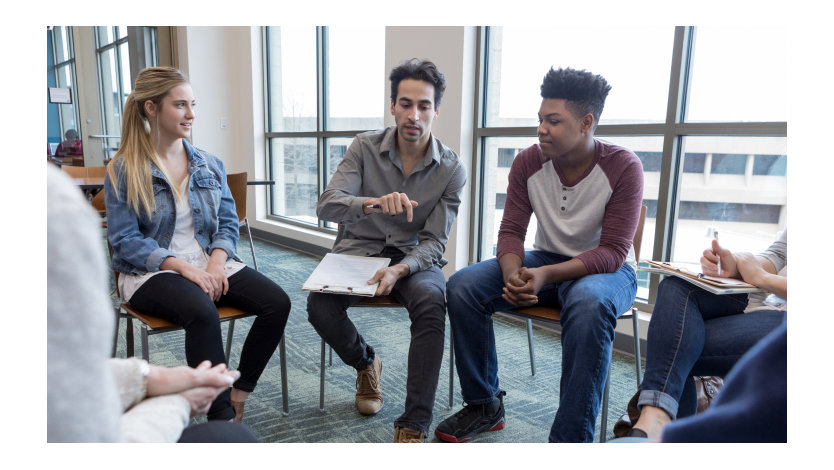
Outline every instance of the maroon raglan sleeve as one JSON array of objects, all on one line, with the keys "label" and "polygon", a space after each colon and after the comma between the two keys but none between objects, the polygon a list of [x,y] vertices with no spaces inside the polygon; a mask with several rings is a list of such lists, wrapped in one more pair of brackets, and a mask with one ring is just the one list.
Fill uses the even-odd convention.
[{"label": "maroon raglan sleeve", "polygon": [[584,263],[590,274],[615,272],[624,264],[633,241],[639,219],[643,195],[643,171],[641,161],[632,151],[616,146],[614,151],[605,158],[601,158],[599,163],[612,185],[612,195],[605,208],[599,246],[591,250],[575,256]]}]

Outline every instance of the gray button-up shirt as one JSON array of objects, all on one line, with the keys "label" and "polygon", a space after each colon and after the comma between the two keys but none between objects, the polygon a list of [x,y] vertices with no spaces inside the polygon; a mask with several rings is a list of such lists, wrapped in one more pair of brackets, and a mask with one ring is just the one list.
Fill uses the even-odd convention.
[{"label": "gray button-up shirt", "polygon": [[[414,168],[408,178],[404,178],[401,157],[396,149],[396,125],[385,129],[363,133],[356,136],[318,203],[317,214],[319,218],[340,224],[333,252],[364,256],[378,256],[385,246],[393,246],[407,254],[401,262],[408,265],[411,273],[427,269],[433,265],[444,266],[447,261],[442,257],[460,202],[460,195],[466,181],[465,170],[457,155],[433,136],[425,156]],[[404,193],[419,204],[413,210],[413,222],[407,222],[405,213],[393,216],[381,213],[364,214],[363,205],[366,199],[385,195],[394,192]]]}]

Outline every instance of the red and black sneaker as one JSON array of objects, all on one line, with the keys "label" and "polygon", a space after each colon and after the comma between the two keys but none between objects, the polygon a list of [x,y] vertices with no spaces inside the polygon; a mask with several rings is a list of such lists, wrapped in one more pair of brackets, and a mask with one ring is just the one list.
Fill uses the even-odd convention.
[{"label": "red and black sneaker", "polygon": [[505,427],[503,400],[505,393],[503,391],[490,403],[475,405],[465,405],[462,409],[439,424],[435,430],[435,436],[442,441],[456,443],[467,442],[479,433],[484,432],[498,431]]}]

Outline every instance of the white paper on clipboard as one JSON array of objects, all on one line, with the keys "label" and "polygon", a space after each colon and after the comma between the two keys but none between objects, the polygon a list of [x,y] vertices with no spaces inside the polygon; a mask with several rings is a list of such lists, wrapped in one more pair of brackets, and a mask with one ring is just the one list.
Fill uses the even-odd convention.
[{"label": "white paper on clipboard", "polygon": [[329,253],[328,252],[302,286],[302,290],[315,292],[370,296],[374,296],[379,283],[368,285],[367,281],[380,269],[388,266],[391,258],[368,257]]}]

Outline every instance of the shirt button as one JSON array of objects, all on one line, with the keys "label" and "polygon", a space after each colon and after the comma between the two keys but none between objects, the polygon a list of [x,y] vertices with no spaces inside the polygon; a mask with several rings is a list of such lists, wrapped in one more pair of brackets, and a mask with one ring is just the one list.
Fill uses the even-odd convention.
[{"label": "shirt button", "polygon": [[388,236],[389,240],[391,237],[390,233]]},{"label": "shirt button", "polygon": [[203,232],[204,231],[200,230],[199,229],[198,234],[202,234]]},{"label": "shirt button", "polygon": [[201,212],[200,208],[196,208],[195,211],[195,213],[199,214]]},{"label": "shirt button", "polygon": [[560,210],[565,211],[565,207],[564,206],[560,208],[562,209]]},{"label": "shirt button", "polygon": [[566,200],[566,198],[567,197],[563,196],[563,200]]}]

